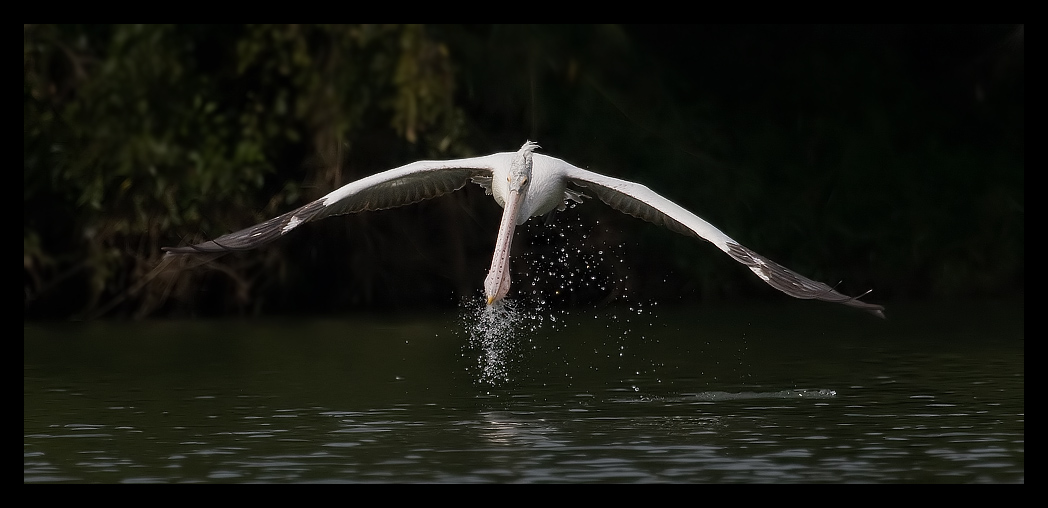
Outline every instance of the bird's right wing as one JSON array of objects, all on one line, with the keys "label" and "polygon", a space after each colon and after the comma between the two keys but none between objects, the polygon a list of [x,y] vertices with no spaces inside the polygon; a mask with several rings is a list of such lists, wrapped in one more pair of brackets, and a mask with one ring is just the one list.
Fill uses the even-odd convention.
[{"label": "bird's right wing", "polygon": [[508,164],[508,158],[514,153],[498,153],[486,156],[443,161],[418,161],[352,182],[306,205],[256,225],[199,244],[177,247],[163,247],[164,251],[181,254],[238,251],[253,249],[278,238],[304,223],[335,215],[385,209],[411,204],[458,190],[475,178],[489,177],[496,164]]},{"label": "bird's right wing", "polygon": [[562,165],[560,170],[569,181],[596,195],[600,200],[619,211],[683,234],[707,240],[739,262],[751,269],[757,276],[773,287],[791,296],[802,299],[814,299],[838,303],[862,309],[883,318],[883,306],[862,302],[858,298],[841,294],[826,284],[809,279],[743,246],[700,217],[640,184],[603,175],[579,168],[559,159],[550,158],[558,165]]}]

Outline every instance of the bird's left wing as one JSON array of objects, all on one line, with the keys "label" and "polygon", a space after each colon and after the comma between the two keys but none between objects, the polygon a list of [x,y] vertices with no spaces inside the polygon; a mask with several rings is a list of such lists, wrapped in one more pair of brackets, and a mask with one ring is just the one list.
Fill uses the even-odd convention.
[{"label": "bird's left wing", "polygon": [[838,303],[862,309],[883,318],[883,306],[866,303],[838,292],[826,284],[809,279],[743,246],[703,219],[653,191],[644,185],[607,176],[581,169],[559,159],[555,159],[568,181],[585,188],[611,207],[619,211],[683,234],[707,240],[739,262],[745,265],[769,285],[793,297],[804,299],[814,299]]},{"label": "bird's left wing", "polygon": [[163,247],[164,251],[181,254],[236,251],[253,249],[278,238],[304,223],[335,215],[385,209],[411,204],[458,190],[472,179],[490,174],[498,163],[508,163],[508,158],[513,153],[498,153],[486,156],[443,161],[418,161],[352,182],[306,205],[256,225],[198,244],[179,247]]}]

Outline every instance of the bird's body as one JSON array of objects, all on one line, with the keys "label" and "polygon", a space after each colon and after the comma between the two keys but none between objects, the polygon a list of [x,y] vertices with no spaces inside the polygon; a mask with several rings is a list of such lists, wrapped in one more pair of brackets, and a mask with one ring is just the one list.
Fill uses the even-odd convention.
[{"label": "bird's body", "polygon": [[533,153],[538,145],[528,141],[516,152],[505,152],[470,158],[442,161],[418,161],[352,182],[302,207],[251,227],[197,245],[164,248],[170,253],[181,254],[234,251],[252,249],[282,236],[304,223],[335,215],[390,208],[410,204],[458,190],[471,181],[484,187],[504,209],[491,266],[485,282],[485,291],[489,305],[505,297],[510,287],[509,255],[514,228],[531,217],[548,214],[556,209],[563,209],[567,201],[581,201],[582,192],[592,193],[612,208],[683,234],[706,240],[749,268],[768,284],[794,297],[835,302],[860,308],[883,318],[883,307],[841,294],[825,284],[808,279],[744,247],[704,220],[642,185],[585,170],[553,157]]}]

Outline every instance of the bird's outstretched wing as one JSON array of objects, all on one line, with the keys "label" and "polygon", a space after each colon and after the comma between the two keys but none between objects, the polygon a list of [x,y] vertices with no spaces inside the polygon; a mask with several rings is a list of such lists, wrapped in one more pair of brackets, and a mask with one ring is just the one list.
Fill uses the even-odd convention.
[{"label": "bird's outstretched wing", "polygon": [[751,269],[756,275],[773,287],[791,296],[802,299],[813,299],[839,303],[865,310],[884,319],[883,306],[867,303],[840,293],[823,283],[806,278],[743,246],[703,219],[640,184],[602,175],[576,167],[559,159],[543,156],[545,162],[564,166],[560,170],[571,183],[582,187],[616,210],[683,234],[707,240],[739,262]]},{"label": "bird's outstretched wing", "polygon": [[306,205],[256,225],[199,244],[177,247],[163,247],[164,251],[176,254],[185,254],[250,250],[281,237],[302,224],[330,216],[391,208],[411,204],[458,190],[474,178],[492,174],[493,168],[513,153],[498,153],[486,156],[444,161],[419,161],[352,182]]}]

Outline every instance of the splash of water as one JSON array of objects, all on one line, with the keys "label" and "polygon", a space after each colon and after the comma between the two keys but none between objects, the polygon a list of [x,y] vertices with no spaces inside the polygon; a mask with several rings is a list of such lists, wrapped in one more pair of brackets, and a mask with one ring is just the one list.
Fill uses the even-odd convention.
[{"label": "splash of water", "polygon": [[[619,335],[607,337],[616,356],[628,355],[625,344],[628,335],[643,338],[645,331],[636,327],[651,326],[652,302],[648,304],[633,302],[629,296],[626,281],[629,277],[626,262],[620,255],[625,249],[623,243],[611,244],[592,232],[600,227],[599,221],[584,224],[578,215],[570,213],[551,224],[527,223],[525,228],[529,245],[522,253],[515,267],[515,286],[511,297],[487,306],[482,298],[464,299],[460,306],[460,330],[469,336],[464,355],[474,356],[478,381],[491,385],[501,385],[520,377],[520,367],[528,350],[537,347],[532,340],[537,330],[546,327],[556,332],[562,331],[571,319],[571,307],[580,306],[593,311],[593,318],[608,322],[608,328],[621,329]],[[611,304],[621,312],[606,312],[594,309],[608,309]]]},{"label": "splash of water", "polygon": [[475,355],[476,367],[479,381],[492,385],[499,385],[510,381],[532,333],[539,327],[543,316],[534,310],[530,310],[516,301],[503,299],[491,305],[487,305],[480,299],[471,299],[463,302],[460,317],[462,329],[468,334],[468,343],[465,354]]}]

